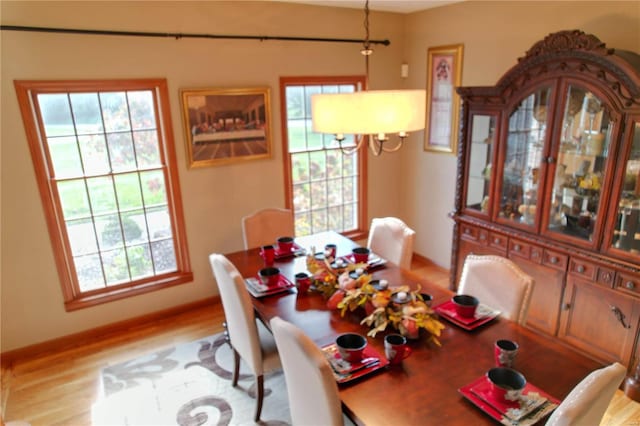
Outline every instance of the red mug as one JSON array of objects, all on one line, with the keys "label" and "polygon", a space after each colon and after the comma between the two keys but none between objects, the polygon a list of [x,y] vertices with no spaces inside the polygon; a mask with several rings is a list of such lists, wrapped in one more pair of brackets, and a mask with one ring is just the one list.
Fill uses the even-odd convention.
[{"label": "red mug", "polygon": [[311,279],[309,275],[306,273],[302,272],[295,275],[296,285],[298,289],[298,294],[302,294],[306,293],[309,289],[311,284]]},{"label": "red mug", "polygon": [[261,247],[260,255],[263,259],[265,264],[265,266],[272,266],[274,262],[275,256],[275,250],[273,245],[265,245]]},{"label": "red mug", "polygon": [[325,247],[324,252],[325,258],[330,258],[335,259],[337,250],[337,246],[334,244],[326,244]]},{"label": "red mug", "polygon": [[395,365],[400,363],[412,353],[412,349],[407,345],[407,339],[403,336],[399,334],[390,334],[384,337],[384,343],[385,357],[389,360],[390,364]]}]

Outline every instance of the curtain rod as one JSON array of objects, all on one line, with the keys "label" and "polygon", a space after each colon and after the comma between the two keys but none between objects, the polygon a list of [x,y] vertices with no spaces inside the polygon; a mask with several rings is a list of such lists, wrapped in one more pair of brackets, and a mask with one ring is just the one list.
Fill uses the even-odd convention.
[{"label": "curtain rod", "polygon": [[[300,37],[271,36],[235,35],[224,35],[197,33],[172,33],[150,32],[128,31],[102,30],[61,28],[41,27],[6,25],[0,25],[0,30],[7,31],[16,31],[39,32],[79,34],[98,35],[124,36],[141,37],[165,37],[179,39],[186,38],[225,39],[233,39],[256,40],[264,41],[269,40],[294,41],[356,43],[362,44],[364,40],[354,39],[324,38]],[[389,45],[390,41],[387,39],[383,40],[370,40],[369,42],[375,44]]]}]

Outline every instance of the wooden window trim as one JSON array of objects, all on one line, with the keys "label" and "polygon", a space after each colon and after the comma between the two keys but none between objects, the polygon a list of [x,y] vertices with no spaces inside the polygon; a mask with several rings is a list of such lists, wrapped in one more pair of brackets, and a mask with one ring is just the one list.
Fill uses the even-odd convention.
[{"label": "wooden window trim", "polygon": [[[193,281],[193,275],[190,264],[177,166],[169,104],[168,87],[165,79],[132,79],[126,80],[39,81],[35,80],[15,80],[14,85],[16,90],[43,208],[52,246],[53,253],[60,280],[66,310],[71,311],[126,298]],[[90,91],[110,91],[152,90],[154,95],[161,154],[164,163],[168,207],[172,218],[172,229],[176,261],[176,271],[97,290],[81,292],[78,285],[69,244],[66,236],[66,228],[62,214],[56,206],[59,206],[57,190],[47,171],[52,169],[52,165],[45,162],[43,150],[47,149],[43,139],[44,129],[39,127],[35,118],[36,110],[32,99],[33,93],[68,93]]]},{"label": "wooden window trim", "polygon": [[[291,159],[288,150],[286,87],[292,85],[310,85],[355,84],[365,90],[366,88],[366,80],[364,76],[331,76],[327,77],[315,76],[304,76],[300,77],[280,77],[280,109],[282,140],[283,164],[284,169],[285,207],[288,209],[293,209],[292,198],[293,200],[293,187],[291,177]],[[367,196],[368,168],[368,153],[367,148],[368,144],[364,143],[358,153],[359,158],[358,165],[358,197],[359,201],[358,216],[358,228],[352,231],[341,233],[346,237],[357,240],[367,237],[368,233],[367,210],[368,200]]]}]

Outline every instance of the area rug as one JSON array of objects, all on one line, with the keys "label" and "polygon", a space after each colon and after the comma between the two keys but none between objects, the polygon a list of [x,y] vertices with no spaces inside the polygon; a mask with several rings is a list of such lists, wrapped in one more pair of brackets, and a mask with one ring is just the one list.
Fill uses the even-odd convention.
[{"label": "area rug", "polygon": [[[232,351],[222,333],[207,338],[174,347],[106,368],[101,372],[100,399],[93,405],[92,416],[94,425],[176,425],[185,426],[208,425],[245,425],[256,424],[253,420],[255,409],[255,382],[247,367],[241,363],[240,378],[237,388],[231,386],[233,359]],[[286,386],[282,370],[265,375],[263,407],[260,424],[272,426],[289,425],[291,421],[289,412]]]}]

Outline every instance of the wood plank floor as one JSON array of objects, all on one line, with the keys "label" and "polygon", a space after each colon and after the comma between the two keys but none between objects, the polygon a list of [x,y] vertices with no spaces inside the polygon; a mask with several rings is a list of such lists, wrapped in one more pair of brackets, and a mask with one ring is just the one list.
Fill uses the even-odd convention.
[{"label": "wood plank floor", "polygon": [[[149,353],[178,344],[192,341],[222,331],[223,313],[220,305],[212,305],[150,323],[137,325],[121,332],[104,335],[99,340],[84,342],[76,347],[18,361],[8,369],[2,371],[1,406],[4,421],[25,420],[36,426],[75,425],[91,425],[91,407],[98,397],[99,373],[103,368]],[[609,426],[627,426],[640,424],[640,405],[627,397],[619,390],[601,424]],[[412,267],[414,273],[428,278],[446,287],[449,280],[448,271],[428,262],[416,261]]]}]

